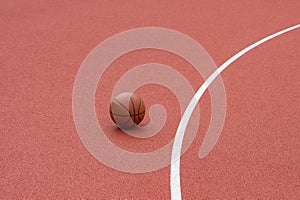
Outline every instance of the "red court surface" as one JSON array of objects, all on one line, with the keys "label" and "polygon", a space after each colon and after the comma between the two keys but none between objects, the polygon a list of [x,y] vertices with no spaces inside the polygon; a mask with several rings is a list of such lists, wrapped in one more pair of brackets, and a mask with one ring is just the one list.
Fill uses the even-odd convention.
[{"label": "red court surface", "polygon": [[[72,114],[72,97],[73,85],[80,65],[92,49],[107,38],[120,32],[139,27],[163,27],[181,32],[189,36],[201,44],[219,66],[242,49],[271,34],[300,23],[300,0],[278,1],[93,1],[1,1],[0,6],[0,183],[0,199],[170,199],[170,166],[153,172],[137,174],[121,172],[110,168],[95,159],[84,147],[77,133]],[[297,199],[300,195],[300,94],[299,90],[300,76],[300,29],[296,29],[273,39],[255,48],[230,65],[222,74],[226,91],[227,109],[225,125],[217,144],[207,157],[199,160],[198,153],[209,124],[210,114],[210,97],[207,91],[199,103],[201,119],[196,138],[188,150],[181,158],[181,190],[183,199]],[[196,73],[191,65],[180,57],[167,52],[149,49],[132,52],[116,60],[108,69],[100,80],[96,95],[96,108],[99,122],[112,142],[125,150],[137,152],[146,152],[155,150],[168,143],[174,136],[181,117],[175,96],[163,87],[150,85],[140,88],[137,92],[143,97],[148,109],[154,102],[164,105],[168,113],[167,123],[159,134],[149,139],[136,139],[125,134],[116,128],[110,119],[108,110],[111,92],[116,81],[131,68],[144,63],[155,62],[171,66],[180,72],[189,80],[195,91],[202,85],[203,79]],[[149,121],[148,114],[145,122]]]}]

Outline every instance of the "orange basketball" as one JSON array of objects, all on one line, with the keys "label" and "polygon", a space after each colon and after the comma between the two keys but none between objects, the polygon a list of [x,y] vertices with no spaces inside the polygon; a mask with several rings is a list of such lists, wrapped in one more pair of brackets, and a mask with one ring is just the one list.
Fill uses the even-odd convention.
[{"label": "orange basketball", "polygon": [[145,115],[145,105],[141,97],[133,93],[122,93],[113,98],[113,99],[110,105],[110,116],[111,118],[118,127],[128,129],[126,128],[131,128],[140,123],[143,119]]}]

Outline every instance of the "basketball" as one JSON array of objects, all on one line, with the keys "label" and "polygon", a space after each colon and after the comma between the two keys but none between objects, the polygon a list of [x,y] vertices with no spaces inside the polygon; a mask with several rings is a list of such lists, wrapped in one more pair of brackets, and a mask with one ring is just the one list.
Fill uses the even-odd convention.
[{"label": "basketball", "polygon": [[141,97],[136,94],[132,93],[124,92],[126,93],[121,93],[113,98],[110,105],[110,116],[111,118],[118,127],[125,129],[132,128],[137,125],[140,124],[143,119],[145,115],[145,106],[144,102]]}]

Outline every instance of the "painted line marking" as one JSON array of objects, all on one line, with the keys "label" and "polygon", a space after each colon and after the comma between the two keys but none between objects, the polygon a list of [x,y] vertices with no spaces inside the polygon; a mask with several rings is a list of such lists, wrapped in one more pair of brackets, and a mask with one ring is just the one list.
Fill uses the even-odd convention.
[{"label": "painted line marking", "polygon": [[[223,64],[206,80],[198,90],[194,96],[186,109],[178,126],[174,140],[172,151],[172,156],[171,165],[170,176],[171,200],[182,200],[180,181],[180,155],[183,139],[185,132],[186,128],[192,113],[199,101],[202,96],[211,83],[215,80],[216,77],[232,63],[246,53],[256,47],[278,36],[295,29],[300,28],[300,24],[296,25],[278,32],[271,35],[247,47],[233,56],[229,59]],[[215,138],[213,143],[208,143],[207,141],[210,136],[206,135],[204,139],[203,145],[201,146],[199,154],[200,158],[204,158],[213,148],[217,142],[219,136]]]}]

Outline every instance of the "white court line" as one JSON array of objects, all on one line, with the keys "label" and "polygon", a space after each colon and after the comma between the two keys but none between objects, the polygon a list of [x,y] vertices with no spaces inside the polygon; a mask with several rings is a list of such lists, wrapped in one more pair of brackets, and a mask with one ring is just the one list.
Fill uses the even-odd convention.
[{"label": "white court line", "polygon": [[[232,63],[240,57],[252,49],[262,44],[267,41],[287,32],[291,31],[300,27],[300,23],[296,25],[278,32],[271,35],[247,47],[233,56],[218,68],[202,85],[198,90],[192,99],[185,111],[179,124],[174,140],[172,152],[171,168],[170,173],[170,177],[171,199],[174,200],[181,200],[182,196],[181,197],[180,174],[180,155],[183,139],[187,125],[193,111],[198,103],[199,99],[201,98],[203,94],[209,86],[223,70],[224,70]],[[214,142],[211,150],[216,143],[219,138],[215,138],[215,142]],[[204,142],[205,144],[205,139]]]}]

